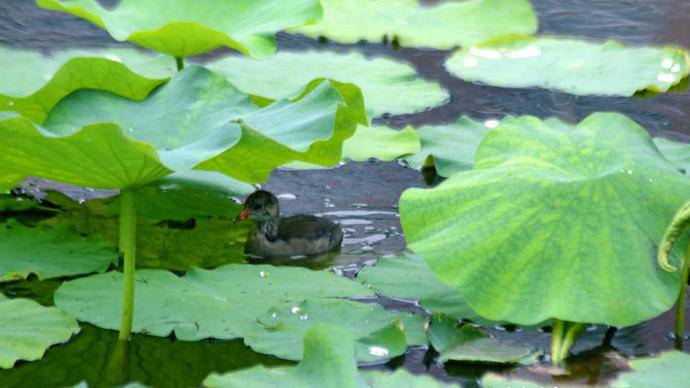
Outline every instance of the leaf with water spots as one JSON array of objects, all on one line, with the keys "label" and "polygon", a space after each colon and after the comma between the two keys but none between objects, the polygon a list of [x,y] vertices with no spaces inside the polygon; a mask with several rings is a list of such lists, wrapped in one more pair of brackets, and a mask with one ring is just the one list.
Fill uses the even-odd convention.
[{"label": "leaf with water spots", "polygon": [[54,307],[44,307],[33,301],[26,299],[9,299],[0,293],[0,330],[0,368],[12,368],[17,360],[35,361],[42,358],[46,349],[51,346],[65,342],[80,330],[77,322],[66,314]]},{"label": "leaf with water spots", "polygon": [[[166,337],[174,332],[176,338],[182,340],[198,340],[207,338],[228,339],[242,337],[253,332],[256,319],[264,313],[269,306],[288,301],[296,303],[309,298],[338,298],[371,296],[371,291],[356,282],[325,272],[313,271],[296,267],[275,267],[267,265],[230,264],[213,270],[193,269],[181,277],[164,270],[138,270],[136,276],[136,299],[134,303],[133,332]],[[117,330],[119,326],[122,300],[122,274],[117,271],[65,282],[55,293],[55,304],[74,317],[102,328]]]},{"label": "leaf with water spots", "polygon": [[[405,313],[388,312],[381,305],[361,303],[343,299],[321,300],[310,299],[300,303],[284,303],[273,307],[258,317],[255,329],[245,337],[245,343],[256,351],[291,360],[301,360],[303,356],[302,339],[309,329],[318,324],[336,325],[348,331],[356,340],[356,357],[359,362],[381,362],[404,354],[410,340],[417,340],[414,331],[424,333],[424,325],[426,321],[422,316]],[[424,344],[410,343],[412,345],[423,345]]]},{"label": "leaf with water spots", "polygon": [[378,43],[384,39],[396,40],[402,47],[428,47],[440,49],[447,49],[474,44],[495,36],[511,34],[530,34],[537,31],[537,17],[528,0],[471,0],[446,2],[433,5],[423,5],[417,0],[322,0],[324,11],[324,18],[316,24],[291,29],[291,31],[314,37],[325,37],[341,43],[356,43],[361,40]]},{"label": "leaf with water spots", "polygon": [[572,94],[580,95],[631,96],[640,91],[666,92],[685,78],[690,70],[690,59],[686,50],[675,47],[627,47],[615,41],[600,43],[553,37],[510,36],[498,38],[457,52],[448,59],[446,66],[451,73],[467,81],[480,82],[494,86],[517,88],[538,87],[557,90]]},{"label": "leaf with water spots", "polygon": [[457,387],[457,385],[439,383],[428,376],[414,376],[402,369],[391,374],[377,371],[365,372],[358,371],[355,355],[355,341],[351,333],[335,325],[319,324],[308,330],[303,338],[304,359],[295,367],[267,368],[261,366],[220,375],[214,373],[206,378],[203,386],[212,388],[219,387],[249,386],[258,388],[289,387],[338,388],[362,388],[366,387],[383,388],[403,387],[418,388]]},{"label": "leaf with water spots", "polygon": [[554,318],[566,321],[596,323],[623,327],[636,324],[665,312],[674,304],[678,287],[678,275],[658,270],[653,252],[676,210],[690,198],[690,181],[661,155],[644,129],[623,115],[612,113],[595,113],[569,131],[560,126],[554,128],[534,117],[508,119],[486,136],[476,153],[474,170],[457,174],[434,189],[410,189],[403,194],[400,204],[401,220],[410,248],[423,257],[441,281],[461,292],[471,308],[484,318],[529,325]]},{"label": "leaf with water spots", "polygon": [[70,14],[85,19],[106,30],[117,41],[129,41],[135,44],[176,57],[186,57],[201,54],[223,46],[229,47],[252,56],[266,56],[272,54],[276,49],[275,33],[289,27],[297,27],[321,19],[322,9],[318,0],[292,0],[288,2],[280,0],[239,0],[227,1],[205,0],[179,0],[169,3],[162,3],[158,0],[122,0],[114,9],[105,9],[96,0],[38,0],[37,4],[44,8]]}]

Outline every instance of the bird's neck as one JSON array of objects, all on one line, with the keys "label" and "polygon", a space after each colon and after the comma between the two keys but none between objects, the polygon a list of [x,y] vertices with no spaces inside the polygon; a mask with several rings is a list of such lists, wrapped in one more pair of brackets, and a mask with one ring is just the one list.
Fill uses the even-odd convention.
[{"label": "bird's neck", "polygon": [[256,219],[257,229],[262,235],[263,233],[269,241],[275,241],[278,237],[279,221],[279,217],[274,217],[268,216],[257,220]]}]

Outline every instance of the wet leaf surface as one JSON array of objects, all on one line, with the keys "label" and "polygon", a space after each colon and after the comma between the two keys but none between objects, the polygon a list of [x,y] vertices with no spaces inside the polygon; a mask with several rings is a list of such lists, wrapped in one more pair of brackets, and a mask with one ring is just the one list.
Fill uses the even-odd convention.
[{"label": "wet leaf surface", "polygon": [[[301,360],[303,356],[302,339],[308,330],[318,324],[336,325],[351,334],[356,340],[356,357],[359,362],[369,363],[385,361],[405,353],[408,341],[418,340],[414,334],[408,337],[408,331],[418,330],[423,332],[424,317],[402,313],[388,312],[380,305],[363,303],[347,300],[319,300],[312,299],[299,303],[284,303],[273,307],[257,318],[256,329],[245,337],[245,343],[256,351],[291,360]],[[402,321],[404,316],[407,322]]]},{"label": "wet leaf surface", "polygon": [[640,91],[648,90],[658,92],[665,92],[685,78],[690,70],[690,59],[686,50],[674,47],[627,47],[617,42],[595,43],[580,40],[550,37],[523,37],[498,38],[457,52],[445,63],[450,72],[466,81],[480,82],[494,86],[518,88],[537,87],[560,90],[567,93],[581,95],[631,96]]},{"label": "wet leaf surface", "polygon": [[[181,277],[164,270],[138,270],[136,278],[136,299],[134,303],[133,332],[159,336],[167,336],[173,333],[177,339],[191,341],[208,338],[225,339],[239,338],[252,333],[256,320],[269,306],[286,301],[298,302],[310,298],[338,298],[371,296],[371,291],[356,282],[335,275],[329,272],[311,271],[303,268],[256,265],[231,264],[213,270],[193,269]],[[76,318],[103,328],[115,330],[119,328],[122,298],[122,273],[110,272],[105,274],[86,277],[64,283],[55,293],[55,304]]]},{"label": "wet leaf surface", "polygon": [[620,373],[618,377],[611,383],[611,387],[620,388],[644,387],[653,388],[676,387],[687,385],[688,381],[688,370],[690,367],[690,356],[686,353],[678,351],[670,351],[663,353],[656,357],[639,359],[630,361],[630,365],[632,371]]}]

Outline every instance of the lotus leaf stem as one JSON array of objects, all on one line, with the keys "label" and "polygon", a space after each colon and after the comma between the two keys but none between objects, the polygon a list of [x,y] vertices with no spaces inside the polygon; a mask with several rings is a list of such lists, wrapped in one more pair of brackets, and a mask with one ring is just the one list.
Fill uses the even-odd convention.
[{"label": "lotus leaf stem", "polygon": [[573,323],[565,322],[560,320],[554,319],[552,332],[551,357],[553,365],[559,365],[568,356],[570,349],[573,345],[577,336],[581,333],[585,325],[581,323]]},{"label": "lotus leaf stem", "polygon": [[184,59],[183,57],[175,57],[176,61],[177,68],[178,72],[183,70],[185,66]]},{"label": "lotus leaf stem", "polygon": [[[657,258],[659,264],[662,269],[670,272],[674,272],[679,269],[670,263],[669,256],[674,244],[682,233],[690,223],[690,201],[680,208],[667,229],[658,251]],[[674,340],[676,348],[682,349],[684,337],[685,315],[685,301],[688,282],[690,254],[690,245],[687,246],[681,265],[680,287],[677,300],[676,307],[675,336]]]},{"label": "lotus leaf stem", "polygon": [[123,303],[119,339],[125,341],[130,340],[133,319],[136,254],[136,229],[137,225],[136,204],[136,189],[130,188],[121,190],[120,197],[119,238],[120,247],[119,248],[124,260],[123,273],[124,278],[123,289]]}]

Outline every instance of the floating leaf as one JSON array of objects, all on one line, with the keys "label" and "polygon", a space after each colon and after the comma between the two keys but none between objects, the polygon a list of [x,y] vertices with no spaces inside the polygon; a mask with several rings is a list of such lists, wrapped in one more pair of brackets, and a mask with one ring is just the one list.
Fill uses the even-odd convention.
[{"label": "floating leaf", "polygon": [[106,30],[115,40],[122,41],[126,40],[141,46],[177,57],[186,57],[204,53],[225,45],[251,56],[265,56],[274,53],[276,45],[274,34],[286,28],[299,26],[319,20],[323,14],[318,0],[295,0],[288,2],[277,0],[247,0],[221,1],[205,0],[201,1],[181,0],[168,4],[164,4],[157,0],[124,0],[111,10],[104,9],[96,0],[37,0],[37,4],[44,8],[71,14],[89,21]]},{"label": "floating leaf", "polygon": [[629,388],[640,387],[655,388],[678,387],[687,385],[688,381],[688,370],[690,367],[690,355],[680,351],[669,351],[661,354],[657,357],[647,358],[643,358],[630,361],[631,371],[622,372],[609,386],[616,388]]},{"label": "floating leaf", "polygon": [[7,113],[0,113],[0,141],[14,152],[0,154],[5,176],[35,176],[87,187],[109,189],[143,185],[157,180],[175,171],[187,171],[193,168],[221,172],[248,182],[264,181],[273,168],[292,160],[299,160],[319,164],[335,164],[340,161],[342,141],[354,133],[357,123],[366,123],[361,96],[358,89],[352,85],[323,80],[313,81],[297,99],[279,101],[260,109],[221,76],[200,67],[191,66],[142,102],[133,101],[113,94],[89,90],[81,90],[62,100],[51,112],[45,123],[46,129],[37,127],[25,118]]},{"label": "floating leaf", "polygon": [[28,227],[10,218],[6,223],[0,225],[0,283],[13,280],[24,279],[33,273],[39,279],[45,279],[104,271],[113,263],[117,262],[118,256],[114,248],[99,241],[87,240],[76,232],[71,226],[60,226],[55,228],[43,227]]},{"label": "floating leaf", "polygon": [[431,343],[439,353],[438,362],[443,364],[449,361],[501,364],[528,364],[535,363],[540,353],[530,346],[518,345],[488,337],[480,330],[465,324],[459,327],[456,319],[443,316],[433,316],[428,333]]},{"label": "floating leaf", "polygon": [[129,98],[139,100],[144,98],[156,87],[165,82],[170,75],[174,73],[174,60],[163,56],[153,57],[131,49],[75,50],[58,51],[50,55],[0,46],[0,65],[3,70],[3,81],[0,87],[0,111],[13,111],[18,112],[36,122],[43,122],[52,107],[69,94],[80,89],[89,89],[109,91]]},{"label": "floating leaf", "polygon": [[595,43],[571,39],[548,37],[511,36],[499,38],[457,52],[447,60],[446,66],[450,72],[467,81],[479,81],[493,86],[510,87],[538,87],[554,89],[577,95],[631,96],[638,91],[648,90],[658,92],[665,92],[685,78],[690,70],[690,59],[686,51],[673,47],[626,47],[617,42]]},{"label": "floating leaf", "polygon": [[458,172],[467,170],[473,167],[475,151],[490,128],[463,115],[455,124],[438,126],[425,126],[416,130],[421,140],[421,151],[404,159],[413,168],[420,169],[430,164],[434,165],[438,174],[444,177],[449,177]]},{"label": "floating leaf", "polygon": [[349,159],[355,161],[365,161],[371,158],[387,161],[393,160],[406,155],[415,154],[420,151],[420,139],[416,131],[412,127],[407,127],[401,130],[397,130],[384,127],[373,127],[359,126],[354,136],[346,140],[343,144],[343,155]]},{"label": "floating leaf", "polygon": [[[298,302],[310,298],[369,296],[372,292],[357,283],[328,272],[318,272],[296,267],[276,267],[265,265],[245,265],[232,264],[212,270],[193,269],[182,277],[160,270],[138,270],[136,276],[136,297],[134,311],[133,332],[165,337],[173,333],[179,340],[197,340],[207,338],[229,339],[242,337],[254,330],[252,325],[267,307],[286,301]],[[106,329],[119,329],[122,298],[122,274],[117,271],[66,282],[55,292],[55,304],[76,318]]]},{"label": "floating leaf", "polygon": [[[303,359],[302,339],[308,330],[318,324],[336,325],[344,329],[356,339],[356,359],[361,362],[380,362],[404,354],[407,348],[406,339],[407,326],[401,320],[403,315],[386,311],[381,305],[360,303],[348,300],[337,299],[333,300],[310,300],[300,303],[284,303],[273,307],[257,319],[256,329],[245,337],[245,343],[256,351],[291,360],[299,360]],[[424,317],[407,314],[408,320],[415,319],[417,326],[421,329],[425,321]]]},{"label": "floating leaf", "polygon": [[32,211],[58,212],[58,210],[41,205],[35,200],[22,197],[15,197],[11,195],[0,194],[0,213],[20,213]]},{"label": "floating leaf", "polygon": [[294,92],[313,79],[320,78],[328,78],[343,82],[353,83],[362,89],[367,109],[374,118],[385,113],[396,114],[413,113],[442,104],[450,96],[438,83],[423,80],[419,78],[415,69],[408,64],[383,57],[368,58],[358,52],[340,53],[328,51],[317,51],[299,52],[281,51],[276,55],[263,60],[258,60],[237,56],[230,56],[209,64],[209,68],[223,75],[232,83],[246,93],[276,99],[291,96]]},{"label": "floating leaf", "polygon": [[379,0],[374,2],[367,0],[321,0],[325,10],[323,19],[318,24],[291,29],[311,37],[325,37],[341,43],[355,43],[361,40],[377,42],[387,38],[398,41],[400,45],[410,47],[430,47],[440,49],[449,49],[481,42],[491,37],[509,34],[530,34],[537,31],[537,18],[528,0],[473,0],[448,2],[430,6],[421,6],[417,0]]},{"label": "floating leaf", "polygon": [[477,151],[474,170],[457,174],[433,190],[410,189],[403,194],[400,205],[401,219],[411,249],[424,258],[441,280],[459,291],[477,313],[486,318],[528,325],[554,318],[566,321],[595,323],[624,327],[652,318],[669,309],[674,303],[678,287],[678,275],[662,272],[655,266],[654,246],[661,238],[674,213],[690,196],[690,181],[660,154],[645,131],[626,116],[613,113],[595,113],[569,131],[551,128],[539,119],[530,117],[506,120],[488,134]]},{"label": "floating leaf", "polygon": [[690,174],[690,145],[685,143],[677,142],[662,138],[655,138],[654,143],[662,154],[670,161],[686,174]]},{"label": "floating leaf", "polygon": [[542,388],[546,385],[534,382],[518,379],[514,379],[507,376],[500,375],[493,373],[487,373],[482,377],[481,382],[481,386],[484,388]]},{"label": "floating leaf", "polygon": [[[422,258],[413,254],[404,254],[398,258],[386,259],[380,259],[374,267],[365,267],[357,274],[357,279],[371,288],[377,293],[384,296],[393,298],[419,301],[422,307],[434,313],[441,313],[460,319],[469,319],[476,320],[480,318],[470,308],[458,292],[440,281],[429,268]],[[410,287],[411,283],[419,286]]]},{"label": "floating leaf", "polygon": [[0,294],[0,332],[0,368],[12,368],[17,360],[35,361],[42,358],[46,349],[53,345],[65,342],[80,330],[75,320],[56,308],[52,307],[44,307],[33,301],[25,299],[9,299]]},{"label": "floating leaf", "polygon": [[253,368],[221,375],[215,374],[208,376],[203,385],[207,387],[233,387],[237,386],[266,387],[320,387],[328,388],[371,387],[376,388],[393,387],[432,388],[451,385],[443,385],[427,376],[416,377],[403,370],[390,374],[379,372],[358,372],[356,365],[354,339],[348,331],[334,325],[319,324],[310,329],[304,336],[304,360],[294,367],[270,368],[259,366]]}]

